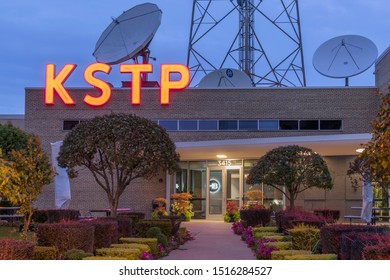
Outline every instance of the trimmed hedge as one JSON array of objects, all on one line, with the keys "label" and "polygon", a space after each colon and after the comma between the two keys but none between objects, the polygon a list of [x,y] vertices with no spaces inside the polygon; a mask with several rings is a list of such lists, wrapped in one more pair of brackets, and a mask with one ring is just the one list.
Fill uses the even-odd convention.
[{"label": "trimmed hedge", "polygon": [[169,239],[172,235],[172,225],[170,220],[154,219],[150,219],[146,220],[143,220],[138,222],[135,228],[136,234],[141,237],[146,237],[146,234],[150,227],[156,227],[160,228],[161,232]]},{"label": "trimmed hedge", "polygon": [[295,255],[287,256],[286,255],[285,260],[337,260],[337,255],[335,254],[313,254],[309,255]]},{"label": "trimmed hedge", "polygon": [[151,252],[151,248],[146,244],[130,243],[125,244],[121,243],[123,244],[111,244],[110,248],[127,248],[138,249],[142,252]]},{"label": "trimmed hedge", "polygon": [[145,244],[149,246],[152,252],[152,253],[157,254],[158,252],[157,242],[157,238],[121,238],[120,237],[119,242],[125,244],[130,243],[134,243]]},{"label": "trimmed hedge", "polygon": [[335,221],[339,220],[340,216],[340,210],[326,209],[314,209],[313,211],[315,215],[322,217],[323,217],[328,221]]},{"label": "trimmed hedge", "polygon": [[57,258],[57,249],[53,246],[49,247],[43,246],[35,246],[34,249],[34,254],[33,259],[36,260],[56,260]]},{"label": "trimmed hedge", "polygon": [[282,233],[278,233],[264,232],[253,232],[253,234],[256,238],[260,239],[267,238],[270,236],[284,236],[286,235]]},{"label": "trimmed hedge", "polygon": [[47,209],[43,210],[35,210],[32,218],[35,223],[56,223],[64,221],[71,221],[78,220],[80,216],[80,214],[79,210],[71,209]]},{"label": "trimmed hedge", "polygon": [[254,227],[260,225],[264,227],[270,223],[271,219],[272,210],[270,209],[247,209],[243,210],[240,210],[240,218],[245,227],[251,226]]},{"label": "trimmed hedge", "polygon": [[290,242],[268,242],[263,244],[267,247],[274,247],[278,250],[288,250],[292,249],[292,243]]},{"label": "trimmed hedge", "polygon": [[341,241],[340,252],[339,258],[343,260],[363,260],[363,252],[366,246],[374,246],[379,244],[381,245],[377,247],[382,247],[386,242],[386,240],[390,240],[390,234],[381,234],[366,232],[353,232],[346,234],[342,235]]},{"label": "trimmed hedge", "polygon": [[281,232],[287,233],[288,230],[291,229],[300,224],[310,225],[316,227],[320,228],[325,225],[326,222],[324,218],[317,216],[312,213],[303,211],[291,211],[287,210],[285,211],[280,211],[275,214],[276,226],[278,227],[278,231]]},{"label": "trimmed hedge", "polygon": [[0,260],[29,260],[33,259],[34,255],[34,248],[35,244],[31,242],[18,240],[7,238],[3,239],[0,239]]},{"label": "trimmed hedge", "polygon": [[94,227],[94,251],[98,248],[105,248],[110,247],[110,245],[114,243],[118,243],[119,238],[118,237],[118,221],[113,219],[94,219],[90,220],[86,220],[81,222],[89,224]]},{"label": "trimmed hedge", "polygon": [[175,236],[179,230],[179,227],[180,229],[182,219],[181,216],[162,216],[160,219],[166,220],[165,219],[172,221],[171,222],[172,229],[171,236]]},{"label": "trimmed hedge", "polygon": [[133,236],[133,227],[132,220],[129,218],[125,216],[119,216],[117,217],[102,217],[98,219],[101,220],[105,220],[116,221],[118,225],[118,239],[124,237],[129,237]]},{"label": "trimmed hedge", "polygon": [[273,227],[267,226],[269,227],[255,227],[252,229],[254,234],[258,232],[260,233],[261,231],[261,233],[265,232],[270,233],[276,233],[278,232],[278,228],[277,227]]},{"label": "trimmed hedge", "polygon": [[371,246],[368,246],[363,249],[362,257],[366,260],[390,260],[390,245],[389,243],[385,245],[380,244]]},{"label": "trimmed hedge", "polygon": [[64,256],[65,252],[72,249],[78,249],[82,250],[86,252],[92,253],[94,248],[94,227],[90,224],[83,222],[60,222],[62,223],[44,224],[39,224],[37,232],[37,244],[40,246],[53,246],[57,248],[58,252],[58,256],[61,260]]},{"label": "trimmed hedge", "polygon": [[65,259],[68,260],[81,260],[87,257],[90,257],[94,255],[91,253],[86,253],[85,251],[77,249],[71,249],[65,253]]},{"label": "trimmed hedge", "polygon": [[311,251],[316,243],[320,240],[320,229],[310,226],[304,225],[300,225],[292,229],[288,230],[288,234],[292,237],[292,241],[293,249],[298,250],[309,250]]},{"label": "trimmed hedge", "polygon": [[89,256],[91,257],[86,257],[81,260],[127,260],[127,259],[122,257],[118,257],[102,256]]},{"label": "trimmed hedge", "polygon": [[286,256],[301,255],[310,255],[311,253],[311,251],[301,250],[280,250],[276,251],[272,251],[271,254],[271,260],[285,260],[286,258]]},{"label": "trimmed hedge", "polygon": [[285,241],[292,241],[292,240],[291,236],[287,235],[282,235],[284,234],[278,235],[274,235],[271,233],[268,234],[270,235],[263,235],[260,233],[255,234],[253,235],[260,240],[265,238],[270,239],[272,239],[278,242]]},{"label": "trimmed hedge", "polygon": [[353,232],[368,232],[381,234],[389,232],[389,228],[385,226],[374,226],[358,225],[337,224],[321,227],[320,234],[322,249],[322,253],[327,254],[337,254],[340,259],[340,249],[342,237],[345,233],[346,234]]},{"label": "trimmed hedge", "polygon": [[131,248],[102,248],[96,250],[96,256],[100,256],[107,257],[105,256],[111,257],[115,257],[124,258],[127,260],[139,260],[140,251],[139,249]]}]

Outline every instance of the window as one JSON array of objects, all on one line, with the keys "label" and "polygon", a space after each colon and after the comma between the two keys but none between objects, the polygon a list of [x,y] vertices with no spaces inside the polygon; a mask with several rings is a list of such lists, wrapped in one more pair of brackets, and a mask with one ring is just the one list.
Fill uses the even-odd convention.
[{"label": "window", "polygon": [[300,130],[318,130],[319,128],[319,124],[318,120],[301,120],[300,123]]},{"label": "window", "polygon": [[320,129],[323,130],[340,130],[342,126],[342,121],[340,120],[321,120],[320,123]]},{"label": "window", "polygon": [[219,120],[219,130],[237,130],[237,120]]},{"label": "window", "polygon": [[179,130],[197,130],[198,128],[197,120],[179,120]]},{"label": "window", "polygon": [[298,121],[296,120],[280,120],[279,123],[280,130],[298,130]]},{"label": "window", "polygon": [[177,131],[177,120],[160,120],[159,123],[159,125],[169,131]]},{"label": "window", "polygon": [[217,121],[215,120],[199,120],[199,130],[217,130],[218,126]]},{"label": "window", "polygon": [[278,121],[276,120],[259,120],[259,130],[263,130],[270,131],[278,130],[279,129],[278,125]]},{"label": "window", "polygon": [[239,120],[239,130],[257,130],[258,122],[257,120]]},{"label": "window", "polygon": [[63,130],[65,131],[69,131],[73,129],[76,125],[80,123],[80,121],[78,120],[67,120],[63,121]]}]

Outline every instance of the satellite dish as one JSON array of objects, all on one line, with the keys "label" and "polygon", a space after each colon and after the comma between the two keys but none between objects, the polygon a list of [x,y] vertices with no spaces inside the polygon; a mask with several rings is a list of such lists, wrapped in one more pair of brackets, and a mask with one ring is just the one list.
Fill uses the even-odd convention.
[{"label": "satellite dish", "polygon": [[365,37],[354,35],[343,35],[331,39],[323,43],[315,52],[313,58],[313,66],[322,75],[333,78],[346,78],[346,86],[348,86],[348,78],[359,74],[365,71],[373,65],[376,60],[378,53],[377,47],[375,45],[372,41]]},{"label": "satellite dish", "polygon": [[211,72],[202,78],[197,87],[204,88],[213,88],[217,87],[232,88],[234,87],[239,88],[247,88],[252,87],[252,82],[248,75],[243,72],[235,69],[226,68],[217,70]]},{"label": "satellite dish", "polygon": [[93,54],[97,61],[108,64],[117,64],[133,58],[137,64],[137,56],[143,56],[143,63],[148,63],[149,57],[149,52],[148,47],[161,23],[162,12],[157,5],[149,3],[144,4],[138,5],[124,12],[109,25],[101,35],[96,44]]}]

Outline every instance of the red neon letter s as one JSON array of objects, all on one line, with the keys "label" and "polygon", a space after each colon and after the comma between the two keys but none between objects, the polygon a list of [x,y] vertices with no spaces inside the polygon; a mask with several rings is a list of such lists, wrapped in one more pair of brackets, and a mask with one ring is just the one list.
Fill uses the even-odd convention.
[{"label": "red neon letter s", "polygon": [[88,94],[85,96],[83,101],[87,104],[93,106],[101,106],[107,103],[111,96],[111,89],[109,85],[105,82],[95,77],[94,78],[94,73],[98,71],[105,72],[103,73],[110,74],[111,68],[109,65],[101,63],[95,63],[88,66],[85,70],[84,75],[84,79],[91,85],[101,90],[101,95],[98,97],[94,97]]},{"label": "red neon letter s", "polygon": [[45,105],[54,105],[54,91],[58,94],[64,104],[69,105],[74,105],[75,103],[69,94],[64,87],[63,84],[67,79],[76,67],[76,64],[66,64],[60,71],[56,77],[55,74],[55,64],[47,64],[46,67],[46,75],[45,98]]},{"label": "red neon letter s", "polygon": [[138,105],[140,104],[140,100],[141,78],[141,73],[147,73],[152,72],[152,65],[150,64],[124,64],[120,65],[120,72],[123,73],[131,73],[132,75],[132,91],[131,104],[134,105]]},{"label": "red neon letter s", "polygon": [[[189,83],[190,77],[188,68],[186,66],[179,64],[164,64],[166,65],[161,65],[161,104],[164,105],[168,105],[169,103],[169,93],[171,89],[183,89],[187,87]],[[171,81],[170,78],[170,74],[172,73],[177,73],[181,74],[181,79],[176,81]]]}]

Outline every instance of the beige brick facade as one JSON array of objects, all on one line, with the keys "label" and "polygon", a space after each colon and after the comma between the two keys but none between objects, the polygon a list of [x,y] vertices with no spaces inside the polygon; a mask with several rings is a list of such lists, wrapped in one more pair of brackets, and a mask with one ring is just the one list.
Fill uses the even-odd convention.
[{"label": "beige brick facade", "polygon": [[[98,92],[90,88],[78,89],[67,89],[76,102],[75,106],[64,106],[56,96],[54,106],[45,106],[43,99],[44,89],[26,88],[26,104],[25,125],[27,131],[36,133],[41,137],[43,147],[50,152],[50,143],[63,139],[67,132],[62,130],[64,120],[84,120],[111,113],[132,113],[155,120],[215,119],[219,120],[228,119],[270,119],[299,120],[322,119],[327,120],[338,119],[342,120],[343,125],[341,130],[333,131],[180,131],[168,133],[175,142],[280,137],[343,134],[359,134],[371,132],[370,121],[375,117],[379,103],[376,89],[371,87],[351,87],[349,88],[298,88],[278,89],[268,88],[234,89],[203,89],[191,88],[178,92],[171,93],[170,106],[161,106],[159,100],[159,89],[142,89],[141,94],[141,104],[137,106],[130,105],[130,89],[114,89],[111,99],[106,105],[100,108],[93,108],[83,103],[82,99],[86,93]],[[359,205],[360,193],[353,192],[346,174],[349,162],[353,157],[349,153],[342,156],[329,156],[325,158],[332,172],[335,187],[332,191],[310,190],[299,196],[297,204],[307,209],[324,208],[340,209],[343,214],[348,213],[351,205]],[[122,196],[120,207],[129,207],[138,211],[150,212],[152,198],[165,196],[165,173],[150,181],[135,181]],[[93,208],[108,208],[106,195],[97,185],[86,170],[78,178],[71,181],[72,195],[71,207],[80,209],[85,212]],[[37,203],[40,208],[54,208],[54,198],[53,185],[48,185],[44,190]]]}]

